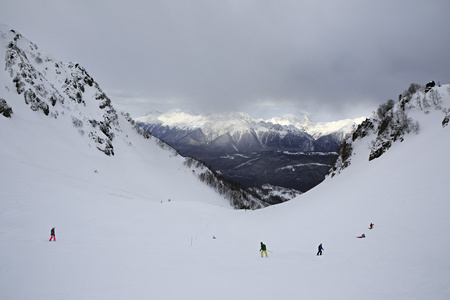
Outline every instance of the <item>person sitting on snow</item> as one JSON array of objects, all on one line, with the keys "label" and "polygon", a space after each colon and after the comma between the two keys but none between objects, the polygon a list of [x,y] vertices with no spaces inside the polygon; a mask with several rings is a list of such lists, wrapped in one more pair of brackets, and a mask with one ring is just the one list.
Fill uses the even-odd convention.
[{"label": "person sitting on snow", "polygon": [[362,235],[357,237],[358,238],[365,238],[365,234],[363,233]]}]

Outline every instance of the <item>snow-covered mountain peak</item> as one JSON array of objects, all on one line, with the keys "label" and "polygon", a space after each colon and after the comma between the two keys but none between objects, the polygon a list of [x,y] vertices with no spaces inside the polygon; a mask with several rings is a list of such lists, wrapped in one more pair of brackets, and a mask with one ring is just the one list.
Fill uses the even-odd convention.
[{"label": "snow-covered mountain peak", "polygon": [[325,122],[316,122],[305,128],[305,130],[316,138],[325,135],[335,132],[347,133],[351,133],[358,125],[366,119],[366,117],[360,117],[355,119],[346,119],[337,121]]},{"label": "snow-covered mountain peak", "polygon": [[191,113],[176,107],[170,109],[163,113],[157,111],[153,111],[143,116],[135,118],[134,120],[149,123],[159,123],[164,126],[187,128],[200,128],[206,125],[212,127],[219,127],[214,125],[220,122],[220,127],[230,124],[237,124],[244,123],[248,124],[254,121],[250,116],[244,113],[235,113],[200,115],[202,114]]},{"label": "snow-covered mountain peak", "polygon": [[284,114],[283,116],[279,117],[274,117],[267,120],[266,121],[266,122],[270,122],[274,124],[278,124],[287,126],[292,125],[293,125],[300,128],[310,126],[308,125],[314,124],[313,123],[307,115],[303,115],[299,114],[300,115],[288,114]]},{"label": "snow-covered mountain peak", "polygon": [[178,108],[172,108],[165,113],[161,114],[156,119],[163,124],[174,127],[185,128],[187,127],[190,128],[194,127],[195,129],[199,125],[201,125],[208,121],[207,119],[200,115],[190,114],[185,112]]},{"label": "snow-covered mountain peak", "polygon": [[347,119],[335,121],[327,122],[313,122],[308,116],[304,115],[297,115],[287,114],[280,117],[276,117],[266,120],[266,121],[274,124],[278,124],[286,126],[293,126],[306,132],[316,138],[333,133],[338,132],[343,133],[343,135],[350,133],[356,126],[366,119],[365,117],[362,117],[354,119]]},{"label": "snow-covered mountain peak", "polygon": [[152,112],[144,116],[135,118],[136,121],[149,124],[158,124],[162,126],[166,126],[172,128],[178,128],[184,130],[192,130],[201,129],[204,134],[210,138],[214,139],[226,133],[230,133],[232,135],[256,129],[261,130],[265,129],[257,123],[260,121],[255,119],[244,113],[235,113],[217,114],[204,115],[192,113],[189,113],[178,108],[173,108],[163,113]]},{"label": "snow-covered mountain peak", "polygon": [[348,134],[353,130],[355,126],[362,122],[365,118],[351,119],[341,120],[333,122],[312,122],[307,115],[299,115],[287,114],[280,117],[275,117],[266,120],[254,118],[247,114],[243,113],[233,113],[204,115],[188,113],[178,108],[174,108],[162,113],[157,113],[153,112],[141,117],[134,118],[136,121],[149,124],[157,124],[172,128],[176,127],[182,129],[190,130],[201,129],[205,135],[215,138],[229,131],[231,135],[248,131],[261,132],[266,132],[274,129],[274,125],[281,125],[275,130],[286,133],[293,130],[297,132],[302,131],[307,133],[316,139],[322,136],[334,133],[338,133],[342,136]]}]

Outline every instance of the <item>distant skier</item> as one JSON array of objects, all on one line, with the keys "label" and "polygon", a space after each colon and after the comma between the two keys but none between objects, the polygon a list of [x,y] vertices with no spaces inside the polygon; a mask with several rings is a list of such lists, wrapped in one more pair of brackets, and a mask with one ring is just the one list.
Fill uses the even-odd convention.
[{"label": "distant skier", "polygon": [[373,229],[374,224],[372,223],[370,223],[369,228],[369,229]]},{"label": "distant skier", "polygon": [[55,229],[54,226],[51,230],[51,236],[49,241],[52,241],[53,238],[53,241],[56,241],[55,233]]},{"label": "distant skier", "polygon": [[365,238],[365,234],[363,233],[362,235],[357,237],[358,238]]},{"label": "distant skier", "polygon": [[263,253],[265,253],[266,257],[268,256],[267,254],[267,250],[266,246],[263,242],[259,243],[261,244],[260,253],[261,251],[261,257],[263,257]]},{"label": "distant skier", "polygon": [[322,243],[320,243],[320,245],[318,247],[318,251],[316,255],[322,255],[322,252],[324,249],[322,245]]}]

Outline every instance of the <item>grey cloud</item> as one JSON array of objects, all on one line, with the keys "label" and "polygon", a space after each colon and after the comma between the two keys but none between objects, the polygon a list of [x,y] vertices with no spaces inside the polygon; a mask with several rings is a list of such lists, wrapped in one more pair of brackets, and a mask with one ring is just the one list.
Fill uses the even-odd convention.
[{"label": "grey cloud", "polygon": [[423,1],[322,1],[119,1],[61,1],[52,0],[39,3],[35,1],[18,0],[3,3],[0,19],[61,60],[81,62],[105,90],[122,90],[118,99],[123,107],[130,105],[129,111],[144,114],[153,107],[157,108],[170,105],[202,111],[242,111],[269,116],[273,113],[306,111],[318,118],[338,119],[370,114],[379,104],[397,96],[413,82],[423,84],[432,79],[445,83],[450,80],[450,41],[448,37],[450,2],[445,0]]}]

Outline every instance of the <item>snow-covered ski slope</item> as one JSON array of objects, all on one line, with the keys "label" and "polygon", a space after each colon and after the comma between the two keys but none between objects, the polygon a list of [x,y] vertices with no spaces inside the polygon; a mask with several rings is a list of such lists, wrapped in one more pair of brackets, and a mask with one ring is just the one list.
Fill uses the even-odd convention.
[{"label": "snow-covered ski slope", "polygon": [[[408,134],[403,142],[396,142],[383,156],[368,162],[370,137],[355,141],[351,165],[333,178],[329,178],[312,190],[286,203],[254,211],[236,211],[231,209],[226,201],[200,182],[182,163],[182,159],[146,140],[133,139],[131,148],[127,138],[132,132],[122,132],[123,143],[116,140],[114,157],[108,156],[87,144],[85,138],[74,131],[70,118],[51,118],[29,109],[22,97],[1,88],[0,97],[15,105],[12,118],[0,117],[0,299],[109,299],[395,299],[450,299],[450,238],[445,229],[450,213],[450,189],[448,177],[450,166],[450,126],[442,127],[443,113],[432,108],[428,114],[418,111],[411,113],[420,123],[420,134]],[[442,86],[443,107],[450,107],[447,86]],[[260,258],[259,242],[267,244],[269,257]],[[56,227],[56,242],[49,242],[51,227]],[[319,243],[323,243],[324,254],[320,257],[315,256]],[[372,221],[376,225],[372,231],[367,229]],[[355,239],[362,233],[366,234],[366,239]],[[1,77],[2,86],[7,78]]]}]

